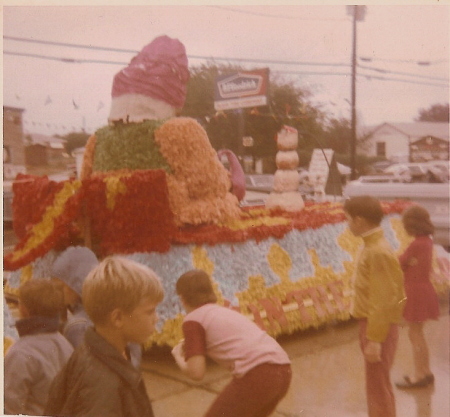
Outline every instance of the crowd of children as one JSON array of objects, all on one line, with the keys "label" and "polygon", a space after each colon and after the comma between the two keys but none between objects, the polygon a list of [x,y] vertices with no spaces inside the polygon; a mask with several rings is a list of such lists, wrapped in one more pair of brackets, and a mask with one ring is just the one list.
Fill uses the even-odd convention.
[{"label": "crowd of children", "polygon": [[[140,347],[154,331],[157,320],[156,308],[165,295],[160,280],[151,269],[121,256],[110,256],[99,262],[93,252],[83,247],[71,247],[58,256],[49,279],[31,279],[19,288],[20,319],[15,323],[20,338],[10,347],[5,356],[4,414],[67,416],[155,416],[140,371]],[[424,321],[438,318],[439,313],[437,296],[430,281],[433,226],[425,209],[416,205],[405,211],[402,218],[405,230],[416,238],[398,259],[384,237],[380,225],[383,215],[380,201],[368,196],[360,196],[347,200],[344,205],[350,231],[364,241],[355,269],[352,314],[359,322],[360,344],[365,364],[367,405],[369,417],[396,417],[395,399],[390,376],[398,339],[398,325],[405,319],[409,327],[409,336],[413,346],[415,373],[396,384],[401,389],[423,387],[435,382],[429,366],[428,348],[423,333]],[[206,412],[205,417],[262,417],[271,415],[289,389],[292,376],[290,359],[281,346],[253,322],[234,310],[218,305],[210,277],[203,270],[191,270],[180,276],[176,284],[176,291],[186,312],[182,326],[184,338],[172,351],[173,357],[183,373],[196,381],[204,378],[208,358],[228,369],[233,377]]]}]

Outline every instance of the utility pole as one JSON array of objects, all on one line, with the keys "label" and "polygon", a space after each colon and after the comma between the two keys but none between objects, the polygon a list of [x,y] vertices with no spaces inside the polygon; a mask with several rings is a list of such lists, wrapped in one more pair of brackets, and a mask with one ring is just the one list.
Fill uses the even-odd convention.
[{"label": "utility pole", "polygon": [[357,124],[356,117],[356,62],[357,40],[357,21],[363,21],[364,19],[366,6],[355,6],[347,6],[347,14],[352,15],[352,58],[351,91],[351,131],[350,156],[351,178],[352,180],[356,179],[356,145],[357,139],[356,128]]}]

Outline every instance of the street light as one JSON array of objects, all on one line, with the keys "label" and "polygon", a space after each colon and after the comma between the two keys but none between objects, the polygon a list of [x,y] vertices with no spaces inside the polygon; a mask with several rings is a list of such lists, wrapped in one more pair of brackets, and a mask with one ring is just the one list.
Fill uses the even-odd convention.
[{"label": "street light", "polygon": [[352,180],[356,179],[356,169],[355,171],[356,159],[356,56],[357,34],[357,30],[356,22],[364,20],[366,10],[366,6],[346,6],[347,14],[352,16],[353,31],[352,32],[352,67],[351,90],[351,144],[350,148],[351,152],[350,158],[351,176]]}]

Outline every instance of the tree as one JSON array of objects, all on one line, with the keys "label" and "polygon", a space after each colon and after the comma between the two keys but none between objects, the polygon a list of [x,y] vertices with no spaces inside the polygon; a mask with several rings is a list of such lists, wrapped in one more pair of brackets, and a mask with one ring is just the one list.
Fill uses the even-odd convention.
[{"label": "tree", "polygon": [[[277,150],[275,137],[277,133],[284,124],[291,126],[297,129],[299,133],[299,149],[312,149],[319,146],[317,138],[323,136],[323,127],[325,116],[321,111],[308,103],[308,97],[312,94],[306,89],[300,88],[279,78],[271,76],[268,101],[268,105],[238,110],[231,110],[216,112],[214,108],[214,92],[216,76],[245,70],[241,67],[230,65],[216,65],[214,62],[191,68],[191,77],[188,86],[186,101],[181,115],[195,118],[204,126],[212,145],[216,149],[227,148],[238,154],[242,151],[246,154],[250,153],[253,157],[271,159],[274,163]],[[251,136],[254,141],[254,147],[242,149],[239,127],[240,112],[242,112],[244,136]]]},{"label": "tree", "polygon": [[351,124],[350,120],[345,118],[335,119],[333,117],[330,121],[328,126],[325,131],[324,137],[324,141],[329,148],[333,149],[336,153],[345,154],[349,153],[351,137]]},{"label": "tree", "polygon": [[445,104],[433,104],[430,108],[426,109],[419,109],[419,116],[413,120],[420,122],[420,121],[425,122],[449,122],[449,103]]},{"label": "tree", "polygon": [[66,140],[65,147],[66,152],[70,155],[71,155],[72,151],[78,148],[81,148],[85,146],[90,135],[86,133],[81,133],[73,132],[63,136],[61,136],[61,138]]}]

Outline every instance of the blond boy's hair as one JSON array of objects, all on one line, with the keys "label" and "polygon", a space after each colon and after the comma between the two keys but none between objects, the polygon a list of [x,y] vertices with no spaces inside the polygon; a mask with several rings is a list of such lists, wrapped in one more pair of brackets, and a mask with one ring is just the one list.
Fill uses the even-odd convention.
[{"label": "blond boy's hair", "polygon": [[110,314],[114,309],[118,308],[127,313],[132,311],[139,305],[142,300],[147,298],[156,305],[162,301],[164,296],[164,291],[159,278],[151,269],[141,264],[120,256],[110,256],[106,258],[88,274],[83,284],[82,293],[82,297],[84,308],[94,324],[104,324]]},{"label": "blond boy's hair", "polygon": [[31,279],[22,285],[19,289],[19,301],[26,309],[31,316],[56,317],[61,314],[64,309],[64,300],[62,291],[56,284],[56,283],[49,279]]}]

